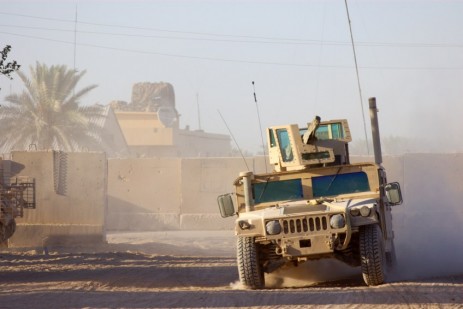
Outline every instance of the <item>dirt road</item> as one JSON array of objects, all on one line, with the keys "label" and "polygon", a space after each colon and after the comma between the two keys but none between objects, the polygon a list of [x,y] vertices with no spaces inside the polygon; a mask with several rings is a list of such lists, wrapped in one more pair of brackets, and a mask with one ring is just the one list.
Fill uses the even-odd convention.
[{"label": "dirt road", "polygon": [[[205,233],[184,233],[118,234],[108,235],[109,244],[101,246],[47,248],[50,254],[45,255],[41,248],[27,251],[5,250],[0,253],[0,308],[202,308],[206,307],[317,308],[463,308],[463,274],[448,275],[444,277],[391,282],[382,286],[370,288],[365,286],[356,270],[347,270],[336,264],[311,264],[288,274],[292,281],[283,281],[278,274],[267,278],[271,286],[300,286],[295,288],[271,288],[258,291],[242,290],[237,281],[238,277],[234,255],[234,238],[227,232],[219,232],[207,237]],[[328,283],[315,283],[320,280],[329,279]]]}]

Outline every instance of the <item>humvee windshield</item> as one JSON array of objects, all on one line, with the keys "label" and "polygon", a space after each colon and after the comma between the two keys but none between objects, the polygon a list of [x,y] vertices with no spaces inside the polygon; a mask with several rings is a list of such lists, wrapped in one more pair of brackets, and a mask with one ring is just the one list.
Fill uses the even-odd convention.
[{"label": "humvee windshield", "polygon": [[354,173],[339,174],[324,176],[312,177],[312,181],[313,197],[315,198],[319,197],[334,196],[342,194],[345,194],[361,192],[366,192],[370,191],[370,188],[367,175],[363,172],[356,172]]},{"label": "humvee windshield", "polygon": [[[313,198],[333,196],[344,194],[363,192],[369,192],[370,188],[367,175],[363,172],[353,172],[355,173],[350,173],[311,177],[312,185],[313,197],[305,197],[308,198]],[[252,184],[252,192],[254,201],[256,204],[260,203],[304,199],[302,181],[299,177],[298,179],[293,179],[277,181],[256,183]]]},{"label": "humvee windshield", "polygon": [[253,196],[255,203],[272,202],[276,201],[289,200],[302,199],[303,197],[302,183],[301,179],[292,179],[288,180],[258,183],[253,184],[252,189]]}]

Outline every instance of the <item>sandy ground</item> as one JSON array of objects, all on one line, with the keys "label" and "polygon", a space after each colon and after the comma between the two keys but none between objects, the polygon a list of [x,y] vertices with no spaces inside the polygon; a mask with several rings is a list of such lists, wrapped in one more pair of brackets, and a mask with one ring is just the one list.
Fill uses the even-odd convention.
[{"label": "sandy ground", "polygon": [[463,273],[447,273],[443,276],[403,275],[400,269],[390,277],[390,282],[378,287],[366,287],[363,283],[358,269],[352,269],[334,261],[306,263],[295,269],[282,270],[266,278],[269,288],[261,291],[244,290],[239,286],[235,257],[235,240],[231,232],[225,231],[213,232],[185,232],[108,234],[108,245],[98,245],[48,246],[48,254],[41,248],[31,248],[27,250],[7,249],[0,251],[0,308],[230,308],[234,307],[285,308],[463,308]]}]

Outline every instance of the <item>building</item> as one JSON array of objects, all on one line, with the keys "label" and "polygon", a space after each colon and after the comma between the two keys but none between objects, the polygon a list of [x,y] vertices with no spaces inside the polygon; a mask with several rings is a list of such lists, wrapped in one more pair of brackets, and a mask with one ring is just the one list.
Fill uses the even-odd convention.
[{"label": "building", "polygon": [[217,157],[232,156],[231,140],[228,135],[209,133],[200,130],[180,129],[179,122],[180,115],[175,107],[175,97],[172,84],[161,82],[159,83],[138,83],[133,86],[131,103],[116,101],[109,104],[114,110],[114,115],[124,139],[130,156],[135,157]]}]

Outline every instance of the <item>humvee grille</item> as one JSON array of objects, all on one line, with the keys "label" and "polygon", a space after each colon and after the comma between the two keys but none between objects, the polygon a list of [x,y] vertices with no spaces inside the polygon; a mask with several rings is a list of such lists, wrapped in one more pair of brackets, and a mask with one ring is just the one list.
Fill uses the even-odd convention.
[{"label": "humvee grille", "polygon": [[323,231],[328,230],[329,226],[328,225],[328,220],[327,216],[319,216],[315,217],[308,217],[292,219],[283,219],[283,230],[284,234],[290,234],[306,232]]}]

